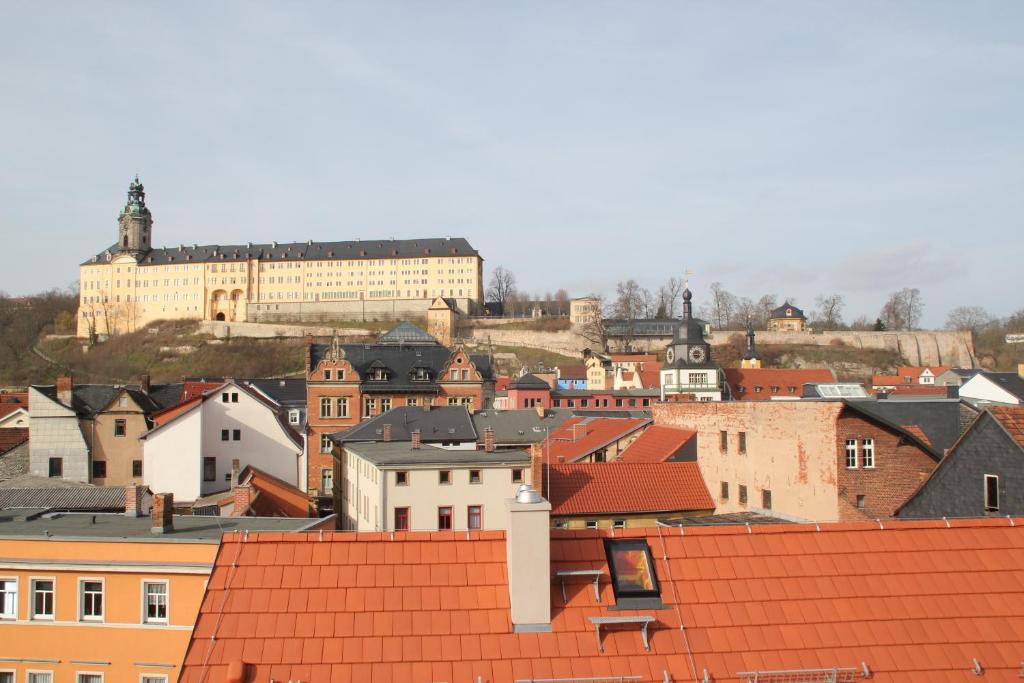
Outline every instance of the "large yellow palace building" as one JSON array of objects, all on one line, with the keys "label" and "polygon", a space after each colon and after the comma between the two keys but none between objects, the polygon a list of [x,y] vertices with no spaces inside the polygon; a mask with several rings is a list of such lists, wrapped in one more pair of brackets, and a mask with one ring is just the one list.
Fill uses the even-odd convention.
[{"label": "large yellow palace building", "polygon": [[158,319],[192,319],[259,322],[383,319],[425,315],[435,297],[446,297],[465,313],[474,313],[483,303],[483,259],[464,238],[436,238],[409,240],[369,240],[231,245],[200,245],[152,248],[152,216],[145,204],[145,191],[137,177],[129,186],[128,200],[119,217],[119,242],[81,264],[78,335],[83,337],[132,331]]}]

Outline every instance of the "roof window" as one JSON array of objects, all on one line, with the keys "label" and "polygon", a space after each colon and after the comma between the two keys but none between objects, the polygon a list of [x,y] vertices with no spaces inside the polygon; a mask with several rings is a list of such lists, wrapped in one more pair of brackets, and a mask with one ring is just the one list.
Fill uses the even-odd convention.
[{"label": "roof window", "polygon": [[652,555],[647,541],[642,539],[616,540],[607,539],[604,544],[612,581],[612,585],[617,604],[624,607],[660,606],[660,586],[656,573]]}]

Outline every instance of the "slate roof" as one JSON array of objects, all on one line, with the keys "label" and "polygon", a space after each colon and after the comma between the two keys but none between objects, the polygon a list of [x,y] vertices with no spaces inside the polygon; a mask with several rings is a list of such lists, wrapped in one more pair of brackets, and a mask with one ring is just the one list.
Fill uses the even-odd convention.
[{"label": "slate roof", "polygon": [[305,408],[307,400],[306,379],[302,378],[297,379],[289,378],[282,379],[264,379],[242,380],[247,384],[251,385],[258,389],[280,405],[290,407],[300,407]]},{"label": "slate roof", "polygon": [[[836,379],[832,369],[796,368],[728,368],[723,370],[733,399],[745,401],[756,400],[769,400],[773,398],[800,398],[803,394],[803,385],[807,383],[835,383]],[[774,385],[779,388],[778,393],[772,393],[771,389]],[[755,391],[758,386],[761,391]]]},{"label": "slate roof", "polygon": [[372,442],[383,441],[383,424],[391,424],[391,442],[406,442],[411,441],[413,431],[419,428],[421,440],[425,442],[456,441],[477,441],[478,435],[466,406],[444,406],[432,407],[429,411],[421,407],[401,406],[365,421],[346,430],[330,434],[329,438],[336,443]]},{"label": "slate roof", "polygon": [[[770,312],[769,319],[802,319],[806,320],[806,316],[802,310],[786,301],[780,306],[774,309]],[[791,311],[791,315],[787,315],[787,310]]]},{"label": "slate roof", "polygon": [[627,463],[664,462],[677,455],[688,442],[697,436],[696,432],[659,425],[652,425],[620,454],[620,461]]},{"label": "slate roof", "polygon": [[[400,392],[439,393],[440,374],[452,356],[452,351],[440,345],[384,344],[363,345],[355,344],[341,344],[345,357],[362,379],[360,386],[363,392],[395,393]],[[489,357],[484,354],[466,354],[480,373],[484,381],[494,380]],[[367,380],[367,372],[375,362],[382,364],[391,371],[386,381]],[[315,366],[328,355],[330,344],[313,344],[311,348],[311,367]],[[433,379],[429,381],[417,381],[411,379],[413,368],[424,365],[433,371]]]},{"label": "slate roof", "polygon": [[515,379],[507,385],[507,389],[511,390],[514,389],[539,390],[545,389],[550,390],[551,386],[544,380],[531,373],[528,373]]},{"label": "slate roof", "polygon": [[[561,461],[569,463],[587,456],[650,424],[651,420],[646,418],[624,419],[605,417],[574,417],[563,423],[558,430],[551,433],[546,446],[546,451],[550,456],[552,464]],[[585,433],[574,439],[574,425],[580,425],[580,429]]]},{"label": "slate roof", "polygon": [[[645,682],[702,680],[705,668],[714,683],[739,683],[739,672],[751,671],[868,666],[873,683],[967,682],[975,658],[983,665],[986,680],[1017,680],[1024,648],[1024,600],[1019,569],[1024,563],[1024,520],[989,519],[853,523],[767,524],[550,532],[551,570],[600,570],[600,603],[595,598],[590,576],[567,582],[566,601],[557,583],[546,581],[536,589],[550,593],[551,633],[514,633],[510,620],[505,533],[500,531],[290,534],[230,533],[223,538],[184,660],[180,683],[226,683],[230,663],[247,662],[252,681],[432,681],[510,683],[514,680],[633,677]],[[649,544],[665,610],[616,610],[604,540],[635,539]],[[654,615],[647,652],[636,627],[601,629],[601,652],[589,616]]]},{"label": "slate roof", "polygon": [[[251,259],[289,261],[297,260],[411,258],[429,256],[475,256],[479,253],[463,238],[423,238],[400,240],[364,240],[329,242],[304,242],[232,245],[198,245],[156,248],[145,253],[140,263],[144,265],[153,264],[219,262],[239,262]],[[117,253],[119,246],[115,244],[86,261],[82,265],[106,261],[106,252]]]},{"label": "slate roof", "polygon": [[4,454],[29,440],[29,428],[5,428],[0,430],[0,454]]},{"label": "slate roof", "polygon": [[407,321],[403,321],[379,337],[377,343],[380,344],[439,344],[438,340],[426,332],[415,325]]},{"label": "slate roof", "polygon": [[[161,410],[177,403],[182,391],[182,384],[157,385],[152,386],[148,395],[137,385],[122,386],[101,384],[72,384],[72,401],[70,407],[81,417],[92,417],[107,407],[122,390],[126,389],[136,403],[148,414]],[[38,385],[32,388],[58,403],[56,385]]]},{"label": "slate roof", "polygon": [[925,443],[930,446],[935,454],[939,457],[959,439],[961,432],[960,419],[961,403],[957,400],[949,399],[927,400],[869,400],[846,401],[845,405],[857,412],[880,421],[899,430],[918,438],[920,434],[913,428],[918,428],[926,438]]},{"label": "slate roof", "polygon": [[530,452],[516,450],[498,450],[491,452],[480,450],[446,449],[430,445],[425,445],[419,448],[413,448],[410,443],[400,442],[386,442],[364,443],[346,443],[346,450],[380,467],[395,466],[436,465],[500,465],[507,464],[528,465],[530,461]]},{"label": "slate roof", "polygon": [[0,488],[0,509],[17,508],[44,508],[52,510],[75,511],[124,511],[125,487],[110,487],[88,486],[87,487],[61,488]]},{"label": "slate roof", "polygon": [[474,413],[472,419],[480,441],[483,441],[485,428],[490,427],[494,429],[495,444],[524,444],[539,443],[545,439],[545,428],[550,432],[555,430],[574,415],[571,410],[551,409],[545,410],[543,419],[538,415],[536,409],[500,410],[489,409]]},{"label": "slate roof", "polygon": [[545,493],[552,506],[551,516],[562,516],[651,513],[658,514],[713,510],[715,506],[696,462],[651,462],[637,463],[615,462],[611,463],[554,463],[545,469],[546,484]]}]

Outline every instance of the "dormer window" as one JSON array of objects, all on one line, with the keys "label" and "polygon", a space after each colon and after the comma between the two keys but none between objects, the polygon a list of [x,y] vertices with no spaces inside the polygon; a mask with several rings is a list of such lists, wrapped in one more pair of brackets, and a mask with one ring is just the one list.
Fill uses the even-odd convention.
[{"label": "dormer window", "polygon": [[418,367],[413,369],[412,374],[412,379],[415,381],[430,381],[431,377],[429,368]]},{"label": "dormer window", "polygon": [[386,381],[388,378],[388,372],[386,368],[373,368],[370,373],[369,379],[372,381]]},{"label": "dormer window", "polygon": [[646,540],[639,539],[621,540],[609,540],[605,540],[605,548],[615,597],[618,605],[623,606],[630,604],[660,602],[660,586],[656,573],[651,551]]}]

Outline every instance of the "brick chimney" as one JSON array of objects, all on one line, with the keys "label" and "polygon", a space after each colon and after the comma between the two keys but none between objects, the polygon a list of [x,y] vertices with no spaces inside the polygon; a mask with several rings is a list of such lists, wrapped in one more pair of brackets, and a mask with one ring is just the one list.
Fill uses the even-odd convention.
[{"label": "brick chimney", "polygon": [[66,406],[70,407],[72,400],[73,378],[71,375],[59,375],[56,380],[56,386],[57,400]]},{"label": "brick chimney", "polygon": [[543,472],[545,463],[544,454],[544,447],[543,443],[534,443],[530,445],[531,479],[530,484],[537,490],[543,493],[544,489],[543,480]]},{"label": "brick chimney", "polygon": [[572,438],[573,442],[578,441],[586,437],[587,433],[587,424],[580,422],[572,425]]},{"label": "brick chimney", "polygon": [[140,388],[143,393],[148,395],[150,391],[151,381],[151,376],[148,374],[143,374],[140,379]]},{"label": "brick chimney", "polygon": [[235,517],[244,516],[249,510],[255,497],[251,485],[240,485],[233,488],[233,506],[231,516]]},{"label": "brick chimney", "polygon": [[493,427],[488,426],[484,431],[484,448],[485,452],[494,452],[495,448],[495,439]]},{"label": "brick chimney", "polygon": [[506,539],[507,547],[506,551],[511,619],[514,632],[550,632],[551,626],[550,512],[551,504],[527,485],[522,485],[515,498],[505,500],[508,517]]},{"label": "brick chimney", "polygon": [[240,460],[236,458],[231,460],[231,465],[230,482],[232,487],[237,487],[239,484]]},{"label": "brick chimney", "polygon": [[157,534],[173,532],[173,493],[161,493],[153,495],[151,532]]},{"label": "brick chimney", "polygon": [[390,442],[392,435],[392,425],[389,423],[384,423],[382,430],[383,442]]},{"label": "brick chimney", "polygon": [[416,449],[420,449],[421,445],[421,431],[418,429],[411,431],[411,448]]},{"label": "brick chimney", "polygon": [[143,516],[143,502],[145,487],[140,485],[129,485],[125,487],[125,507],[124,514],[129,517],[139,517]]}]

